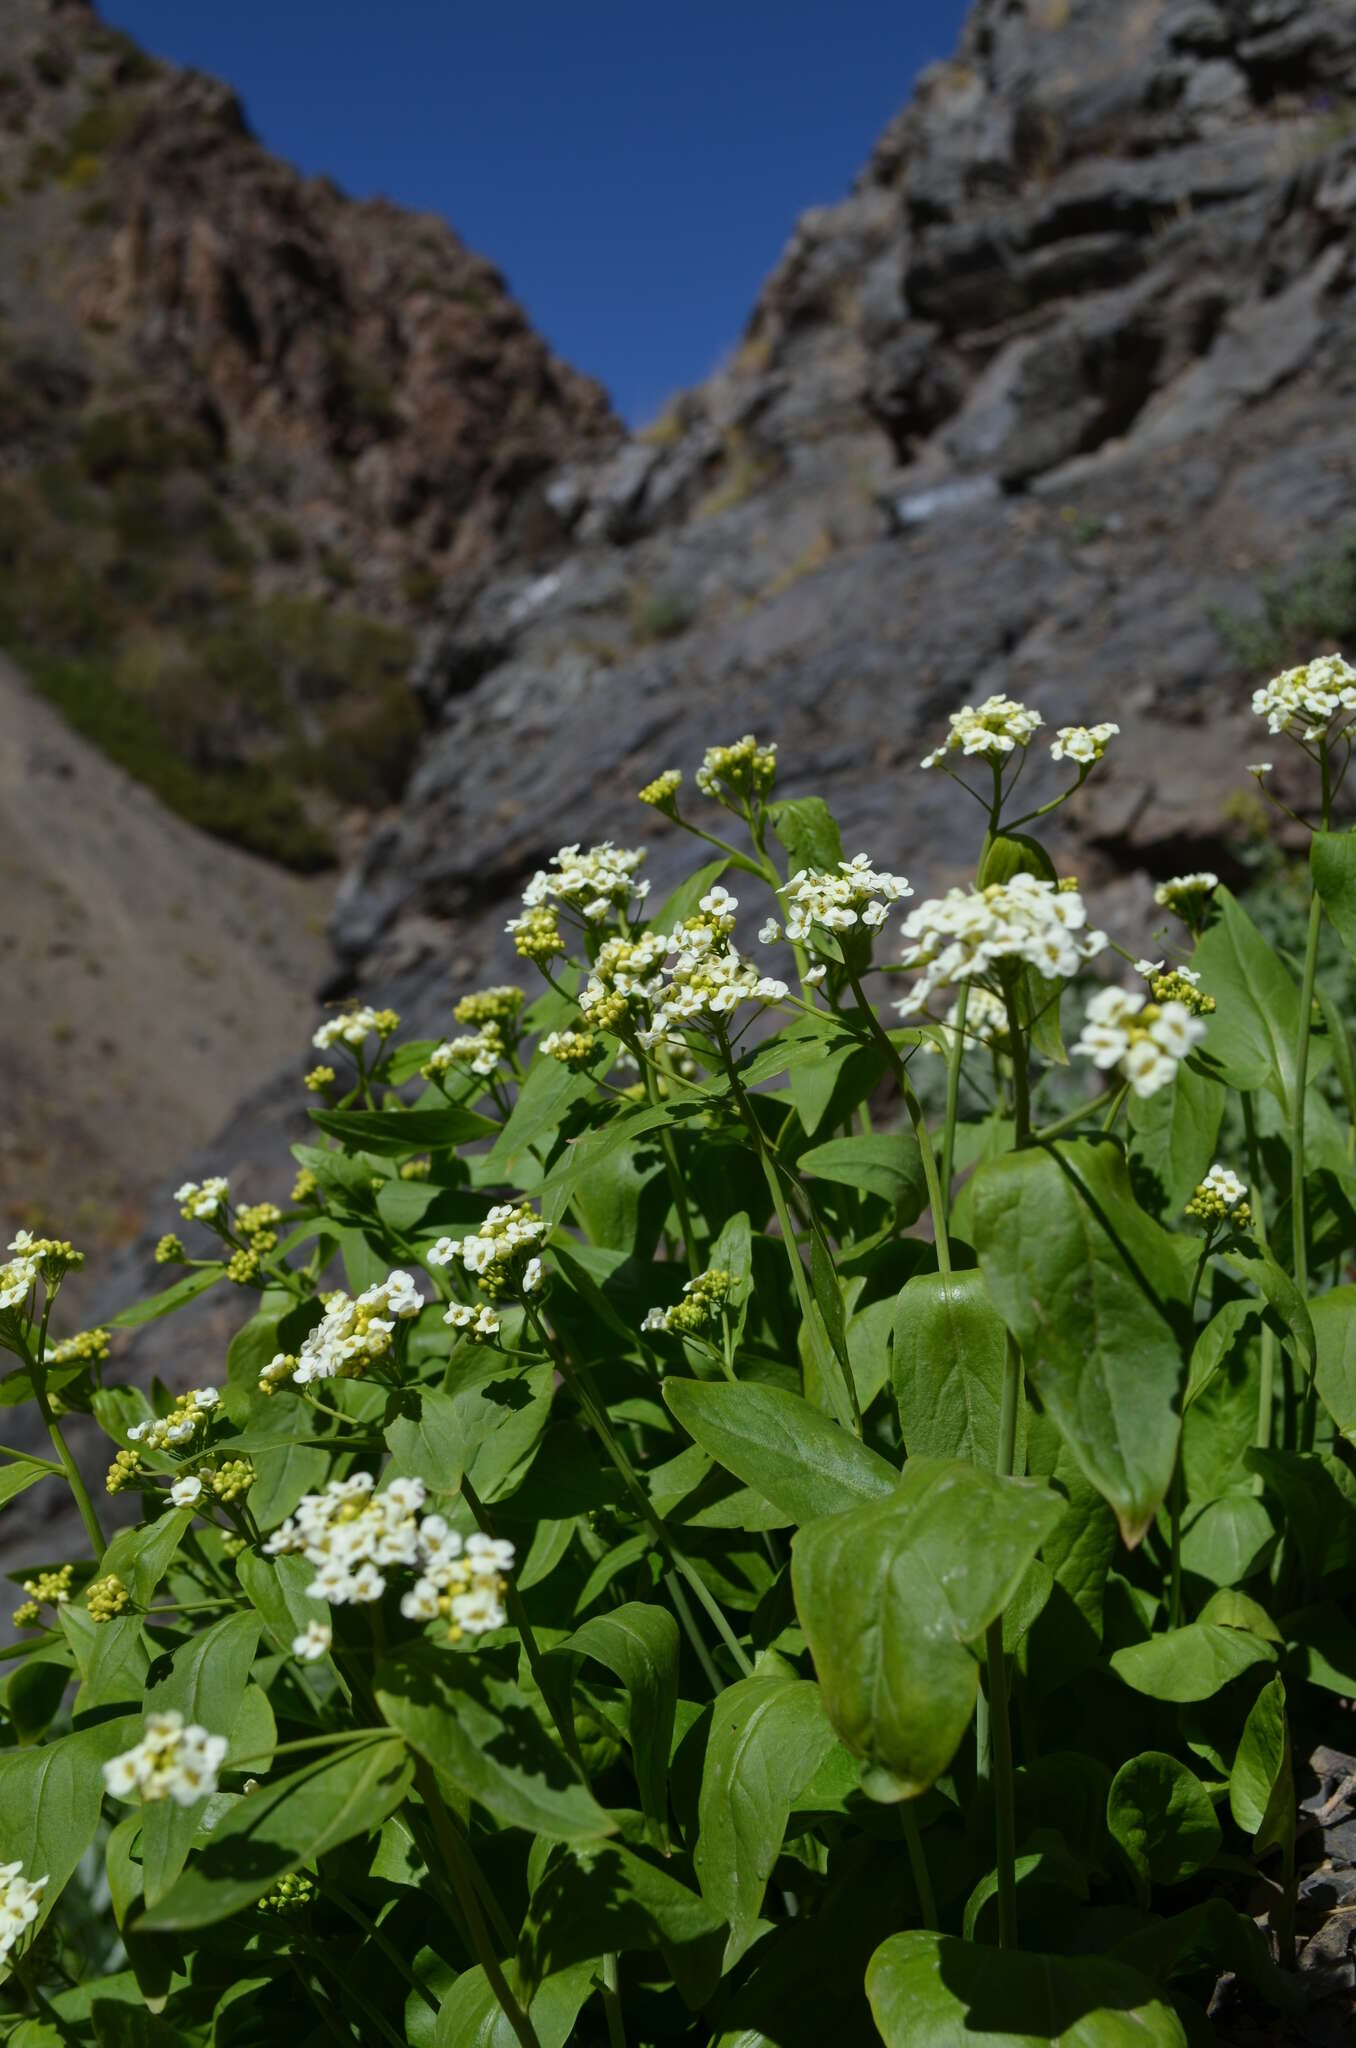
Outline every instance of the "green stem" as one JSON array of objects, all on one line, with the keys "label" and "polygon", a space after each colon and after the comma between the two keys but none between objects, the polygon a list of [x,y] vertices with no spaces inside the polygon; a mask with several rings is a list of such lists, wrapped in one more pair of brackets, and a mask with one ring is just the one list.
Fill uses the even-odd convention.
[{"label": "green stem", "polygon": [[919,1147],[933,1228],[939,1272],[948,1278],[952,1272],[945,1195],[923,1109],[909,1079],[906,1066],[898,1050],[890,1040],[863,991],[858,977],[850,976],[849,981],[856,1002],[874,1039],[883,1052],[894,1074]]},{"label": "green stem", "polygon": [[1014,1143],[1017,1148],[1025,1147],[1030,1138],[1030,1103],[1027,1047],[1019,1016],[1015,983],[1009,979],[1004,982],[1004,1000],[1007,1017],[1013,1087],[1014,1113]]},{"label": "green stem", "polygon": [[37,1404],[65,1474],[96,1561],[102,1561],[106,1545],[96,1511],[74,1458],[62,1434],[59,1422],[52,1412],[43,1386],[35,1374],[34,1387]]},{"label": "green stem", "polygon": [[970,986],[965,981],[958,991],[952,1039],[947,1056],[947,1076],[940,1176],[940,1183],[949,1214],[950,1195],[954,1172],[954,1153],[960,1078],[963,1058]]},{"label": "green stem", "polygon": [[1119,1100],[1124,1092],[1124,1084],[1116,1084],[1047,1125],[1041,1127],[1031,1135],[1037,1143],[1046,1143],[1074,1129],[1114,1103],[1119,1107]]},{"label": "green stem", "polygon": [[415,1781],[429,1816],[478,1961],[495,1996],[521,2048],[542,2048],[531,2019],[510,1989],[488,1934],[467,1853],[440,1796],[431,1769],[421,1757],[415,1757]]},{"label": "green stem", "polygon": [[1179,1449],[1169,1489],[1170,1545],[1169,1629],[1177,1629],[1181,1623],[1181,1527],[1184,1502],[1184,1477],[1182,1457]]},{"label": "green stem", "polygon": [[922,1839],[913,1803],[905,1800],[900,1807],[901,1823],[909,1859],[923,1927],[934,1932],[938,1930],[938,1920],[934,1894]]},{"label": "green stem", "polygon": [[312,1937],[300,1935],[294,1937],[302,1951],[310,1957],[318,1973],[327,1971],[333,1978],[346,1999],[354,2003],[392,2048],[405,2048],[403,2034],[397,2032],[381,2012],[366,1998],[346,1966]]},{"label": "green stem", "polygon": [[998,1891],[999,1947],[1012,1950],[1018,1946],[1015,1865],[1015,1822],[1014,1779],[1001,1614],[987,1627],[985,1639],[990,1708],[995,1814],[995,1837]]},{"label": "green stem", "polygon": [[616,1952],[609,1952],[603,1956],[603,1999],[608,2031],[609,2048],[626,2048],[626,2039],[620,1998],[618,1960]]},{"label": "green stem", "polygon": [[[1294,1281],[1302,1300],[1308,1300],[1307,1214],[1305,1196],[1305,1103],[1310,1036],[1322,912],[1322,900],[1315,887],[1311,897],[1300,1004],[1291,1125],[1291,1196]],[[1306,1375],[1301,1426],[1300,1449],[1312,1449],[1316,1422],[1316,1390],[1313,1359],[1300,1359],[1297,1346],[1296,1364],[1302,1364]],[[1324,820],[1326,828],[1328,805],[1328,771],[1326,746],[1323,750]]]},{"label": "green stem", "polygon": [[[659,1128],[660,1147],[664,1158],[671,1196],[683,1240],[685,1255],[691,1277],[696,1279],[702,1270],[702,1262],[697,1247],[680,1166],[672,1132],[666,1124]],[[659,1104],[655,1074],[649,1062],[642,1062],[642,1070],[648,1101],[653,1108]]]},{"label": "green stem", "polygon": [[[1254,1094],[1250,1091],[1242,1091],[1240,1096],[1246,1135],[1254,1235],[1260,1249],[1265,1253],[1268,1245],[1263,1199],[1263,1188]],[[1254,1442],[1263,1451],[1271,1445],[1274,1412],[1275,1334],[1267,1320],[1263,1317],[1260,1350],[1258,1408]],[[1260,1495],[1265,1484],[1259,1472],[1253,1479],[1253,1492]]]},{"label": "green stem", "polygon": [[396,1971],[433,2013],[438,2012],[438,2001],[425,1985],[418,1979],[397,1948],[374,1921],[327,1878],[324,1884],[324,1895],[361,1928],[365,1936],[376,1944]]}]

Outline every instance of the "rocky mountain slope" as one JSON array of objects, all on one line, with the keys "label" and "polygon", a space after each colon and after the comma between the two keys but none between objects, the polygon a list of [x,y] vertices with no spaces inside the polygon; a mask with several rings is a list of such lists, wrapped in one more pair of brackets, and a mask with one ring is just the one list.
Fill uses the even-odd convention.
[{"label": "rocky mountain slope", "polygon": [[560,534],[540,487],[560,459],[611,445],[618,433],[601,389],[551,357],[490,263],[468,251],[444,222],[377,202],[353,203],[325,180],[303,178],[258,145],[230,88],[152,60],[79,0],[2,0],[0,50],[0,639],[65,716],[184,814],[222,835],[300,867],[322,866],[344,842],[343,809],[369,810],[398,796],[421,722],[404,683],[416,624],[445,575]]}]

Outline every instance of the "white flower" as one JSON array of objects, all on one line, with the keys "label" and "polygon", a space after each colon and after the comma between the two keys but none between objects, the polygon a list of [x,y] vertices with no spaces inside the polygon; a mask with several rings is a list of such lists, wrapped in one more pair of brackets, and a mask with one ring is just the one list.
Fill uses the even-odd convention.
[{"label": "white flower", "polygon": [[1024,749],[1044,722],[1039,713],[1000,693],[992,695],[977,707],[966,705],[950,716],[948,737],[921,762],[925,770],[936,766],[949,752],[960,751],[965,755],[982,754],[1000,758],[1019,747]]},{"label": "white flower", "polygon": [[485,1078],[493,1076],[505,1057],[505,1046],[501,1028],[495,1023],[489,1022],[478,1033],[462,1035],[443,1042],[436,1046],[421,1071],[424,1076],[430,1078],[459,1067]]},{"label": "white flower", "polygon": [[490,1586],[477,1584],[466,1592],[453,1595],[450,1602],[451,1619],[458,1630],[467,1634],[482,1634],[504,1626],[508,1617],[498,1595]]},{"label": "white flower", "polygon": [[1067,726],[1058,729],[1057,735],[1050,748],[1051,758],[1056,761],[1067,759],[1082,767],[1099,761],[1103,756],[1110,738],[1119,734],[1119,724],[1105,722],[1092,726]]},{"label": "white flower", "polygon": [[868,931],[881,928],[886,919],[889,907],[914,893],[905,877],[874,869],[865,852],[839,863],[835,873],[800,870],[778,892],[789,900],[785,935],[794,942],[812,945],[815,925],[834,933],[858,927]]},{"label": "white flower", "polygon": [[544,1269],[542,1260],[534,1255],[528,1262],[523,1271],[521,1282],[521,1290],[525,1296],[540,1291],[544,1280]]},{"label": "white flower", "polygon": [[213,1387],[207,1387],[194,1390],[192,1398],[195,1407],[201,1410],[211,1410],[219,1404],[220,1398],[219,1390]]},{"label": "white flower", "polygon": [[1142,958],[1134,963],[1134,971],[1145,978],[1151,980],[1153,976],[1164,971],[1165,965],[1164,960],[1152,961],[1146,958]]},{"label": "white flower", "polygon": [[369,1006],[361,1006],[323,1022],[313,1035],[312,1046],[323,1051],[338,1044],[355,1050],[361,1048],[370,1033],[385,1037],[398,1026],[398,1019],[393,1011],[379,1011]]},{"label": "white flower", "polygon": [[1206,1026],[1180,1002],[1147,1003],[1144,994],[1110,985],[1098,991],[1088,1002],[1082,1032],[1070,1050],[1103,1071],[1118,1070],[1139,1098],[1148,1098],[1173,1081],[1178,1065],[1205,1036]]},{"label": "white flower", "polygon": [[709,914],[720,917],[733,915],[738,910],[738,899],[732,895],[723,886],[717,885],[700,898],[699,908]]},{"label": "white flower", "polygon": [[1255,777],[1260,778],[1271,772],[1274,765],[1269,761],[1247,764],[1245,772]]},{"label": "white flower", "polygon": [[808,986],[819,986],[826,980],[828,970],[825,964],[821,963],[808,969],[803,978],[804,984]]},{"label": "white flower", "polygon": [[782,929],[775,918],[768,917],[760,928],[758,936],[761,944],[775,944],[782,937]]},{"label": "white flower", "polygon": [[201,1183],[185,1182],[175,1193],[174,1198],[180,1205],[182,1215],[189,1220],[207,1220],[216,1215],[228,1203],[228,1181],[224,1176],[214,1176]]},{"label": "white flower", "polygon": [[187,1476],[174,1483],[170,1489],[170,1497],[176,1506],[183,1507],[193,1506],[200,1498],[203,1491],[202,1483],[197,1477]]},{"label": "white flower", "polygon": [[303,1339],[293,1369],[281,1353],[260,1377],[261,1390],[289,1375],[297,1386],[336,1377],[359,1378],[386,1358],[392,1347],[397,1321],[416,1317],[425,1304],[411,1275],[399,1268],[352,1299],[340,1289],[322,1297],[324,1312],[321,1320]]},{"label": "white flower", "polygon": [[332,1631],[329,1625],[313,1619],[307,1625],[304,1631],[293,1638],[291,1646],[293,1654],[299,1659],[306,1662],[317,1661],[328,1655],[332,1644]]},{"label": "white flower", "polygon": [[0,1864],[0,1967],[4,1966],[25,1931],[37,1920],[45,1888],[49,1880],[46,1875],[30,1880],[24,1879],[22,1860]]},{"label": "white flower", "polygon": [[1247,1186],[1236,1173],[1219,1163],[1215,1163],[1201,1184],[1203,1188],[1215,1195],[1228,1207],[1232,1208],[1247,1197]]},{"label": "white flower", "polygon": [[901,956],[904,966],[921,970],[912,993],[894,1006],[905,1016],[919,1011],[938,988],[973,981],[997,983],[1002,963],[1024,962],[1049,979],[1067,979],[1106,946],[1106,934],[1086,928],[1086,909],[1078,892],[1021,872],[1009,882],[971,891],[952,889],[945,898],[926,901],[904,918],[903,933],[912,943]]},{"label": "white flower", "polygon": [[1356,710],[1356,673],[1339,653],[1320,657],[1304,665],[1283,672],[1253,693],[1252,712],[1266,718],[1269,733],[1297,733],[1305,742],[1321,738],[1338,712]]},{"label": "white flower", "polygon": [[125,1800],[139,1794],[146,1803],[169,1799],[186,1808],[217,1790],[217,1774],[228,1750],[227,1737],[212,1734],[198,1724],[187,1724],[179,1711],[147,1714],[142,1740],[132,1749],[107,1761],[102,1768],[105,1788],[112,1797]]},{"label": "white flower", "polygon": [[612,911],[625,911],[634,899],[645,900],[650,884],[634,879],[646,856],[644,849],[623,850],[606,841],[582,853],[578,844],[563,847],[551,858],[550,867],[557,871],[538,870],[523,892],[522,901],[527,910],[541,908],[554,899],[573,908],[590,923],[603,923]]}]

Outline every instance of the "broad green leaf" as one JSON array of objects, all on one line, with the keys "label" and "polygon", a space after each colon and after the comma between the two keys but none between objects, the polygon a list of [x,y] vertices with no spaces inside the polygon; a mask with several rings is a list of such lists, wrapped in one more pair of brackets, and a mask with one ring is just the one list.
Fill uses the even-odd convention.
[{"label": "broad green leaf", "polygon": [[405,1797],[412,1781],[412,1764],[401,1740],[379,1739],[305,1766],[289,1776],[264,1784],[231,1806],[165,1897],[139,1919],[139,1926],[147,1931],[189,1929],[212,1924],[250,1904],[283,1877],[345,1841],[374,1832]]},{"label": "broad green leaf", "polygon": [[148,1525],[121,1531],[108,1546],[102,1564],[103,1573],[117,1575],[130,1590],[138,1607],[147,1607],[166,1572],[193,1517],[193,1508],[168,1508]]},{"label": "broad green leaf", "polygon": [[1018,1152],[981,1166],[976,1172],[973,1205],[975,1240],[988,1292],[1021,1346],[1026,1373],[1085,1475],[1114,1509],[1127,1545],[1139,1543],[1171,1481],[1180,1435],[1176,1404],[1182,1377],[1181,1331],[1185,1286],[1178,1246],[1135,1204],[1122,1154],[1111,1142],[1080,1140]]},{"label": "broad green leaf", "polygon": [[706,1747],[698,1809],[699,1832],[693,1863],[703,1896],[730,1927],[724,1965],[728,1972],[753,1940],[769,1878],[781,1848],[792,1804],[837,1743],[816,1686],[807,1680],[752,1677],[729,1686],[715,1701]]},{"label": "broad green leaf", "polygon": [[1128,1107],[1130,1172],[1136,1192],[1144,1207],[1174,1223],[1212,1165],[1226,1093],[1220,1083],[1182,1061],[1177,1066],[1173,1082],[1146,1099],[1130,1094]]},{"label": "broad green leaf", "polygon": [[1263,1687],[1249,1713],[1230,1775],[1229,1802],[1234,1821],[1246,1833],[1253,1836],[1255,1853],[1260,1855],[1293,1839],[1296,1822],[1296,1805],[1284,1683],[1278,1674]]},{"label": "broad green leaf", "polygon": [[1242,1583],[1266,1563],[1275,1535],[1271,1518],[1261,1501],[1251,1494],[1230,1494],[1205,1504],[1182,1530],[1181,1557],[1183,1570],[1206,1580],[1215,1587],[1232,1587]]},{"label": "broad green leaf", "polygon": [[420,1643],[378,1665],[375,1696],[384,1718],[424,1757],[445,1784],[479,1802],[501,1823],[557,1840],[597,1840],[613,1832],[613,1825],[553,1736],[547,1734],[521,1690],[473,1655],[454,1655],[430,1643]]},{"label": "broad green leaf", "polygon": [[839,827],[824,801],[817,797],[777,800],[766,808],[773,831],[787,854],[789,876],[803,869],[823,873],[833,873],[844,857]]},{"label": "broad green leaf", "polygon": [[1356,1563],[1356,1482],[1344,1462],[1316,1452],[1302,1453],[1273,1449],[1248,1448],[1242,1456],[1245,1467],[1262,1475],[1265,1493],[1282,1508],[1286,1526],[1307,1579],[1317,1582],[1334,1572],[1348,1573]]},{"label": "broad green leaf", "polygon": [[45,1463],[26,1459],[15,1459],[0,1466],[0,1506],[11,1500],[44,1477],[61,1476],[59,1470]]},{"label": "broad green leaf", "polygon": [[1221,1830],[1205,1787],[1187,1767],[1165,1752],[1147,1751],[1126,1762],[1114,1777],[1107,1799],[1107,1827],[1134,1869],[1146,1900],[1150,1886],[1180,1884],[1212,1860],[1221,1843]]},{"label": "broad green leaf", "polygon": [[1125,1647],[1111,1654],[1112,1669],[1134,1690],[1155,1699],[1183,1703],[1209,1699],[1225,1685],[1258,1663],[1275,1663],[1275,1649],[1252,1633],[1212,1623],[1195,1622]]},{"label": "broad green leaf", "polygon": [[1315,1337],[1309,1309],[1290,1275],[1283,1270],[1268,1250],[1260,1247],[1254,1256],[1237,1253],[1225,1253],[1225,1263],[1238,1275],[1255,1285],[1289,1330],[1306,1361],[1315,1357]]},{"label": "broad green leaf", "polygon": [[1192,1350],[1183,1405],[1184,1412],[1203,1394],[1249,1324],[1260,1320],[1260,1305],[1252,1299],[1235,1297],[1225,1302],[1198,1334]]},{"label": "broad green leaf", "polygon": [[1171,2005],[1156,1996],[1149,1981],[1127,1965],[1105,1959],[1042,1955],[969,1944],[948,1936],[913,1930],[891,1936],[873,1955],[865,1982],[874,2020],[886,2048],[1187,2048],[1187,2036]]},{"label": "broad green leaf", "polygon": [[[432,2037],[437,2048],[519,2048],[517,2037],[480,1965],[462,1971],[441,2004]],[[565,2048],[572,2037],[579,2012],[601,1980],[601,1966],[586,1959],[544,1980],[531,2000],[529,2014],[540,2048]],[[504,1966],[505,1979],[514,1995],[525,2000],[525,1991],[516,1962],[510,1959]]]},{"label": "broad green leaf", "polygon": [[705,865],[686,878],[650,916],[647,921],[651,929],[666,935],[698,910],[701,898],[722,878],[729,866],[729,859],[723,857]]},{"label": "broad green leaf", "polygon": [[1020,1644],[1018,1654],[1031,1702],[1038,1702],[1092,1664],[1100,1654],[1107,1575],[1118,1543],[1114,1514],[1079,1469],[1066,1443],[1045,1417],[1031,1417],[1027,1453],[1028,1472],[1052,1479],[1068,1500],[1063,1518],[1043,1544],[1040,1563],[1052,1575],[1051,1595]]},{"label": "broad green leaf", "polygon": [[791,1097],[806,1135],[813,1137],[825,1123],[841,1121],[848,1109],[870,1096],[885,1071],[887,1061],[877,1045],[854,1033],[846,1033],[830,1044],[821,1039],[817,1058],[787,1062]]},{"label": "broad green leaf", "polygon": [[549,1055],[538,1055],[520,1087],[516,1100],[486,1160],[486,1171],[492,1174],[507,1175],[515,1162],[536,1140],[553,1133],[571,1106],[593,1094],[597,1084],[592,1074],[575,1070]]},{"label": "broad green leaf", "polygon": [[257,1475],[247,1494],[247,1504],[256,1524],[264,1533],[274,1529],[293,1513],[304,1495],[320,1489],[329,1473],[331,1453],[319,1446],[286,1441],[276,1446],[261,1447],[251,1452]]},{"label": "broad green leaf", "polygon": [[[1043,1828],[1035,1831],[1024,1850],[1014,1858],[1013,1871],[1017,1888],[1019,1918],[1023,1907],[1022,1891],[1024,1886],[1059,1889],[1084,1902],[1088,1896],[1087,1878],[1082,1864],[1058,1830]],[[999,1888],[998,1871],[994,1869],[986,1873],[973,1888],[966,1903],[962,1924],[963,1937],[969,1943],[983,1924],[996,1924],[996,1912],[985,1915],[984,1909],[997,1899]]]},{"label": "broad green leaf", "polygon": [[678,1689],[679,1633],[676,1621],[666,1608],[633,1601],[591,1619],[559,1645],[559,1649],[595,1659],[612,1672],[627,1691],[626,1724],[643,1811],[665,1833],[667,1828],[667,1777]]},{"label": "broad green leaf", "polygon": [[[229,1736],[240,1708],[262,1626],[256,1613],[236,1613],[192,1637],[173,1654],[168,1672],[149,1688],[144,1706],[147,1712],[179,1711],[187,1722],[205,1726],[209,1733]],[[146,1807],[142,1835],[143,1881],[147,1906],[155,1906],[181,1872],[191,1843],[203,1817],[203,1801],[187,1808],[167,1799]]]},{"label": "broad green leaf", "polygon": [[1316,1387],[1320,1398],[1344,1440],[1356,1446],[1356,1286],[1339,1286],[1309,1304],[1316,1345]]},{"label": "broad green leaf", "polygon": [[1212,1070],[1231,1087],[1249,1091],[1266,1085],[1288,1108],[1293,1098],[1299,1010],[1298,990],[1284,965],[1227,888],[1220,886],[1214,894],[1215,918],[1195,948],[1191,965],[1201,975],[1203,988],[1216,999],[1217,1008],[1208,1018],[1202,1053]]},{"label": "broad green leaf", "polygon": [[1006,1345],[1006,1328],[990,1301],[980,1274],[972,1269],[951,1274],[929,1273],[914,1275],[898,1295],[894,1315],[892,1377],[903,1441],[910,1456],[954,1457],[991,1471],[995,1467]]},{"label": "broad green leaf", "polygon": [[128,1306],[108,1319],[109,1326],[118,1328],[135,1327],[170,1313],[207,1290],[224,1276],[226,1266],[219,1262],[212,1262],[191,1271],[168,1288],[154,1296]]},{"label": "broad green leaf", "polygon": [[139,1741],[143,1728],[139,1716],[111,1719],[36,1747],[23,1747],[0,1752],[0,1843],[5,1861],[17,1860],[28,1877],[48,1879],[34,1931],[42,1925],[97,1833],[103,1801],[102,1764]]},{"label": "broad green leaf", "polygon": [[1310,866],[1312,877],[1326,913],[1349,955],[1356,959],[1356,833],[1323,831],[1314,834],[1310,843]]},{"label": "broad green leaf", "polygon": [[235,1560],[236,1574],[240,1584],[280,1652],[290,1654],[293,1639],[304,1632],[312,1620],[327,1625],[331,1621],[328,1601],[311,1595],[305,1590],[315,1577],[315,1568],[300,1554],[285,1553],[272,1557],[245,1549]]},{"label": "broad green leaf", "polygon": [[409,1397],[415,1412],[400,1415],[383,1430],[392,1457],[393,1469],[400,1476],[419,1478],[433,1491],[455,1493],[460,1485],[466,1440],[453,1397],[433,1387],[413,1390]]},{"label": "broad green leaf", "polygon": [[886,1461],[795,1393],[758,1384],[715,1384],[669,1378],[664,1381],[664,1399],[683,1429],[719,1463],[799,1523],[892,1493],[899,1477]]},{"label": "broad green leaf", "polygon": [[845,1744],[871,1766],[873,1794],[889,1800],[917,1796],[946,1769],[968,1725],[977,1692],[978,1665],[968,1646],[1012,1599],[1041,1543],[1059,1522],[1064,1504],[1041,1483],[998,1478],[960,1462],[913,1458],[893,1495],[811,1524],[793,1542],[792,1575],[797,1611],[808,1640],[829,1719]]},{"label": "broad green leaf", "polygon": [[1326,1043],[1341,1090],[1349,1123],[1356,1123],[1356,1057],[1353,1053],[1352,1039],[1345,1022],[1342,1003],[1336,991],[1319,976],[1316,985],[1316,995],[1324,1022]]},{"label": "broad green leaf", "polygon": [[927,1196],[918,1141],[909,1129],[891,1133],[860,1134],[821,1143],[800,1154],[797,1167],[801,1173],[879,1195],[893,1206],[899,1226],[906,1227],[917,1219],[926,1205]]},{"label": "broad green leaf", "polygon": [[601,1951],[659,1950],[684,2002],[694,2010],[707,2002],[720,1979],[725,1932],[723,1920],[703,1898],[674,1875],[621,1844],[602,1842],[593,1845],[565,1844],[554,1846],[534,1891],[519,1945],[526,1982],[538,1983]]},{"label": "broad green leaf", "polygon": [[1117,1942],[1112,1954],[1162,1987],[1176,1977],[1215,1978],[1225,1969],[1258,1988],[1275,2013],[1299,2010],[1304,2002],[1293,1974],[1276,1967],[1262,1928],[1217,1895],[1170,1918],[1151,1920]]},{"label": "broad green leaf", "polygon": [[442,1108],[423,1110],[345,1111],[311,1110],[311,1120],[319,1129],[353,1149],[379,1156],[396,1156],[409,1152],[451,1149],[469,1141],[497,1133],[498,1123],[457,1104]]},{"label": "broad green leaf", "polygon": [[75,1718],[103,1706],[141,1704],[150,1659],[142,1635],[144,1624],[139,1614],[121,1614],[101,1623],[95,1621],[86,1608],[68,1603],[61,1608],[59,1617],[62,1630],[71,1645],[82,1683],[71,1708]]}]

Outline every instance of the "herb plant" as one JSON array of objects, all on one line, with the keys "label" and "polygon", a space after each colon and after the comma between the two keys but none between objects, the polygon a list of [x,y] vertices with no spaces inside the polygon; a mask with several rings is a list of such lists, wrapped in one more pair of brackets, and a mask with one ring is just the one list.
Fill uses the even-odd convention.
[{"label": "herb plant", "polygon": [[[1296,1998],[1297,1765],[1356,1688],[1356,1290],[1343,1282],[1356,1223],[1356,1065],[1343,1007],[1315,973],[1322,919],[1356,949],[1356,837],[1332,825],[1356,712],[1356,673],[1334,655],[1275,679],[1255,708],[1313,764],[1312,904],[1302,958],[1275,951],[1213,874],[1179,877],[1158,892],[1175,937],[1156,961],[1123,955],[1043,849],[1013,793],[1041,716],[1001,696],[957,714],[925,766],[953,776],[986,816],[973,886],[930,901],[844,847],[822,801],[777,797],[775,749],[751,738],[706,752],[694,815],[671,769],[640,792],[709,857],[653,912],[638,851],[562,848],[508,926],[534,986],[464,993],[444,1041],[402,1041],[394,1012],[354,1007],[316,1033],[314,1132],[287,1202],[241,1202],[219,1177],[177,1191],[186,1230],[159,1245],[175,1283],[114,1319],[127,1330],[232,1285],[248,1306],[224,1360],[195,1359],[179,1391],[111,1382],[109,1331],[59,1334],[70,1244],[20,1233],[0,1274],[4,1401],[34,1403],[52,1454],[4,1453],[0,1501],[66,1484],[84,1530],[78,1556],[28,1565],[0,1702],[0,2002],[13,2048],[344,2043],[537,2048],[1057,2041],[1079,2048],[1195,2042],[1222,1972],[1281,2010]],[[1051,750],[1079,788],[1116,736],[1113,725],[1060,729]],[[931,1062],[946,1110],[928,1126],[914,1081]],[[84,1477],[96,1429],[111,1443],[103,1494]],[[1099,1084],[1070,1110],[1069,1061]]]}]

